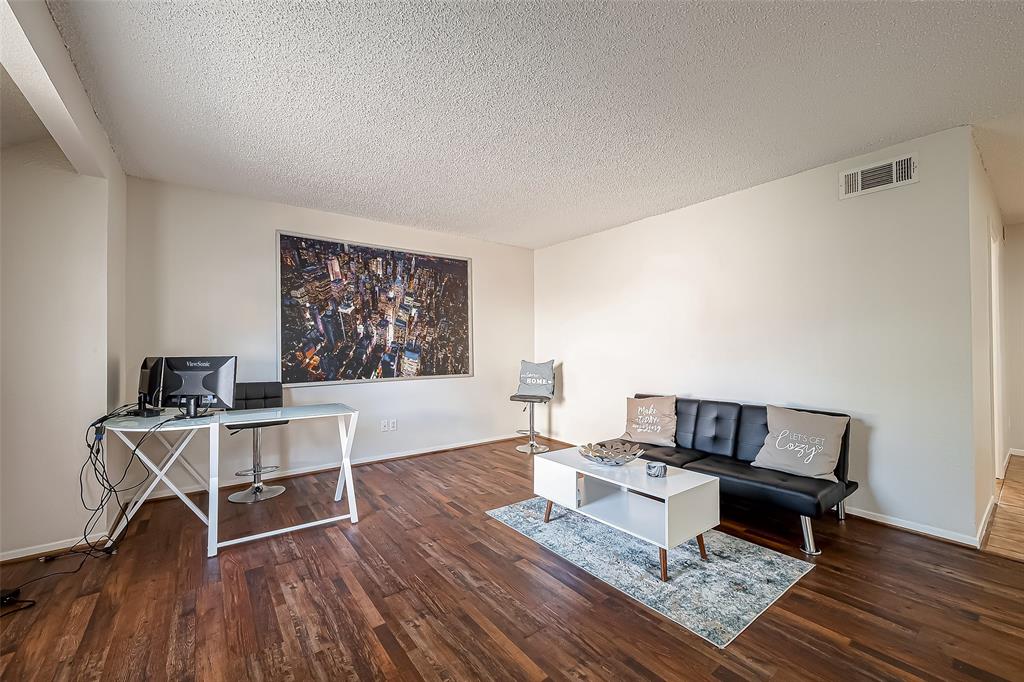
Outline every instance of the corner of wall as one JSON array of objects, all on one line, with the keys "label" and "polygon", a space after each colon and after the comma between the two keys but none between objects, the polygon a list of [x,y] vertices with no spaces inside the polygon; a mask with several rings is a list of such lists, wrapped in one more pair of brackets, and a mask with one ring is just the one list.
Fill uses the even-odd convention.
[{"label": "corner of wall", "polygon": [[996,383],[994,372],[996,361],[993,354],[997,346],[993,334],[995,322],[993,311],[994,282],[993,277],[993,238],[998,235],[1001,241],[1002,228],[1000,211],[984,163],[974,139],[973,128],[968,127],[967,162],[968,209],[967,224],[969,243],[971,319],[971,357],[972,427],[975,527],[980,537],[991,509],[996,473],[996,436],[994,387]]},{"label": "corner of wall", "polygon": [[126,318],[125,301],[127,247],[126,242],[126,205],[127,199],[126,178],[119,168],[107,178],[107,363],[107,405],[109,410],[123,403],[128,390],[128,379],[126,369],[126,335],[125,322]]},{"label": "corner of wall", "polygon": [[[125,343],[126,178],[106,133],[97,118],[64,43],[44,2],[0,2],[4,65],[77,175],[75,182],[59,185],[62,192],[67,186],[104,182],[105,186],[90,185],[97,192],[88,199],[105,196],[104,203],[89,204],[89,217],[97,219],[89,243],[80,245],[75,266],[87,262],[88,272],[79,274],[76,281],[63,282],[65,287],[83,288],[96,297],[88,313],[89,329],[80,331],[92,353],[79,369],[82,377],[88,378],[67,421],[87,423],[98,415],[87,413],[121,404],[126,386]],[[67,534],[79,532],[83,512],[75,495],[59,505],[47,504],[47,523],[19,529],[20,536],[12,540],[17,545],[47,546],[69,542]],[[70,191],[67,197],[38,196],[36,214],[23,210],[23,221],[37,220],[51,230],[64,229],[67,237],[82,237],[84,209],[82,195]],[[78,450],[80,426],[68,425],[68,431],[50,428],[48,449],[65,456]],[[34,462],[18,471],[19,479],[8,484],[25,487],[27,505],[44,504],[44,500],[32,497],[31,489],[42,462]],[[65,202],[70,215],[60,222],[44,212],[47,202]],[[28,390],[40,378],[19,379],[19,389]],[[23,510],[19,517],[46,516]],[[21,424],[21,428],[41,429],[37,424]],[[70,463],[61,460],[56,464],[62,468]],[[68,329],[69,335],[76,336],[75,329]],[[78,323],[87,324],[69,314]]]}]

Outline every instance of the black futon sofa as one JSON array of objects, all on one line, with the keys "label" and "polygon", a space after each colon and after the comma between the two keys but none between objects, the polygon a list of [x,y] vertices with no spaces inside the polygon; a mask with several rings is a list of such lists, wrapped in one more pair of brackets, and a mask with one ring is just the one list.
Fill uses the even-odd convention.
[{"label": "black futon sofa", "polygon": [[[766,406],[687,398],[676,398],[677,422],[674,447],[646,445],[644,458],[718,477],[721,496],[741,498],[770,505],[800,514],[804,543],[801,550],[810,555],[821,554],[814,542],[811,519],[821,517],[828,510],[836,508],[839,521],[845,518],[844,500],[858,488],[857,482],[848,480],[848,463],[850,428],[849,423],[843,436],[840,455],[834,473],[839,482],[800,476],[778,471],[750,466],[763,444],[768,433]],[[800,409],[802,411],[835,416],[849,416],[837,413]],[[637,398],[655,397],[650,394],[636,394]]]}]

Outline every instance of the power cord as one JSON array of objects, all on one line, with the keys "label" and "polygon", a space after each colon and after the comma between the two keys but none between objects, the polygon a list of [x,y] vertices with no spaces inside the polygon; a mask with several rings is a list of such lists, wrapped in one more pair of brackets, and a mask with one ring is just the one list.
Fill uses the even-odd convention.
[{"label": "power cord", "polygon": [[11,605],[20,604],[19,608],[3,612],[1,616],[6,616],[31,607],[37,603],[33,600],[23,600],[18,598],[20,595],[20,589],[15,589],[11,590],[4,590],[0,591],[0,607],[5,607]]},{"label": "power cord", "polygon": [[[104,442],[106,429],[104,423],[109,420],[124,415],[126,410],[135,406],[135,403],[128,403],[97,419],[86,428],[85,443],[88,454],[79,471],[80,500],[84,508],[91,512],[84,526],[81,539],[76,545],[62,553],[41,557],[40,561],[46,563],[73,556],[82,556],[81,560],[73,570],[56,571],[25,581],[16,587],[0,591],[0,608],[12,605],[19,604],[18,608],[0,613],[0,618],[34,606],[36,601],[19,599],[22,587],[55,576],[73,574],[79,572],[89,558],[101,558],[116,554],[116,540],[105,533],[96,540],[90,538],[97,525],[102,521],[109,502],[112,498],[119,508],[123,508],[120,496],[141,486],[150,478],[148,468],[142,480],[130,485],[122,486],[134,461],[138,459],[138,450],[151,435],[169,422],[183,419],[185,415],[175,415],[158,422],[145,432],[132,449],[125,467],[115,482],[107,472]],[[99,500],[94,507],[86,500],[86,482],[90,471],[101,491]]]}]

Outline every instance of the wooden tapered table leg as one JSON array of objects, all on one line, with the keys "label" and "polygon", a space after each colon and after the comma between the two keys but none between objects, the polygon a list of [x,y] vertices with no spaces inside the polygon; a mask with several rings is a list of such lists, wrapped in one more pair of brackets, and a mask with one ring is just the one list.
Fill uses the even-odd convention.
[{"label": "wooden tapered table leg", "polygon": [[546,507],[544,517],[544,522],[547,523],[549,522],[553,504],[552,500],[547,500]]},{"label": "wooden tapered table leg", "polygon": [[703,535],[699,533],[696,537],[698,544],[700,553],[702,560],[707,561],[708,557],[706,551]]},{"label": "wooden tapered table leg", "polygon": [[659,548],[659,553],[661,573],[661,579],[664,583],[668,581],[667,556],[667,550],[663,548]]}]

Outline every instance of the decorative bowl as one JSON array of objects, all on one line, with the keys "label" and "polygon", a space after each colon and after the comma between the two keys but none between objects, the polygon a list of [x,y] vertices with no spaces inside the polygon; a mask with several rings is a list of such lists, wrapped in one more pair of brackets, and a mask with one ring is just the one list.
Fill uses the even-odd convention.
[{"label": "decorative bowl", "polygon": [[608,441],[600,443],[590,443],[578,446],[578,451],[581,456],[590,461],[598,464],[610,466],[621,466],[634,460],[646,451],[637,444],[624,441]]}]

